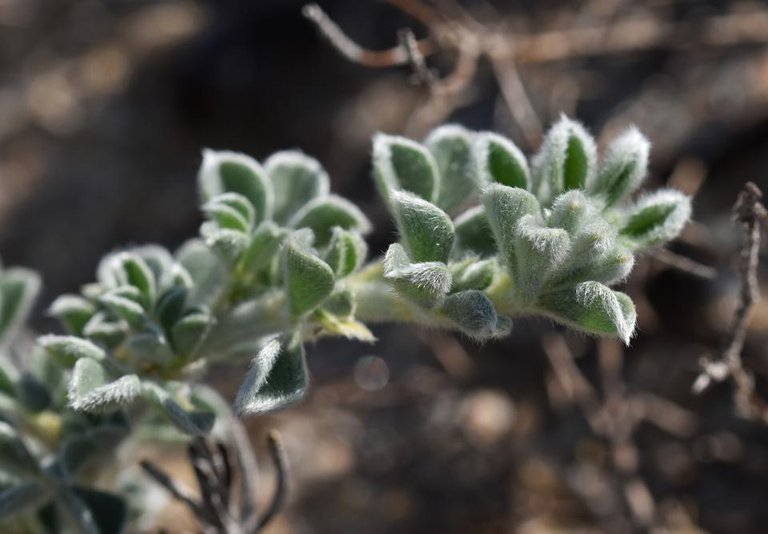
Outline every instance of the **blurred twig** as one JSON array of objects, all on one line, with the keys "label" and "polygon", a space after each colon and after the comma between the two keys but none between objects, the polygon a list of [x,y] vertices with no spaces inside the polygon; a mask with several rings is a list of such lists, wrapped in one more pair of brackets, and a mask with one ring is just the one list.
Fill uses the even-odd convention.
[{"label": "blurred twig", "polygon": [[768,422],[768,404],[756,393],[753,373],[744,366],[741,354],[754,307],[760,297],[757,275],[761,227],[766,218],[766,210],[761,201],[763,192],[753,183],[748,181],[739,195],[733,210],[734,221],[740,223],[742,228],[743,240],[740,256],[740,264],[741,288],[739,302],[732,321],[725,348],[717,360],[702,359],[702,371],[693,384],[694,393],[701,393],[714,383],[731,378],[734,385],[734,402],[738,413],[744,417],[762,419]]}]

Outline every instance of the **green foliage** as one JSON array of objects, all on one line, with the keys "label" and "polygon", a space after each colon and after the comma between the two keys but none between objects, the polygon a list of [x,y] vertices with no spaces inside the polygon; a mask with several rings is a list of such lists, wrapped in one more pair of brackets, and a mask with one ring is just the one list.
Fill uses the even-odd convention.
[{"label": "green foliage", "polygon": [[[52,302],[48,313],[60,321],[66,335],[43,335],[21,368],[6,354],[29,314],[40,284],[35,274],[22,269],[0,269],[0,491],[0,519],[21,516],[48,532],[120,532],[128,517],[127,504],[121,497],[91,487],[93,469],[108,469],[120,444],[130,435],[204,436],[232,414],[260,414],[290,405],[303,397],[309,384],[304,343],[324,335],[369,341],[374,339],[365,323],[394,320],[452,329],[480,342],[508,333],[515,315],[542,316],[590,334],[617,336],[628,343],[635,329],[635,308],[629,296],[611,288],[628,277],[637,255],[678,236],[691,214],[690,200],[679,192],[664,189],[630,200],[646,174],[650,143],[633,128],[613,142],[600,160],[593,139],[581,125],[564,117],[548,133],[542,147],[530,162],[512,141],[494,133],[476,133],[454,125],[439,127],[422,143],[381,133],[373,141],[373,175],[400,237],[381,258],[368,261],[364,235],[372,228],[361,209],[330,191],[328,176],[317,161],[297,151],[278,152],[261,164],[247,155],[206,150],[198,176],[203,218],[199,235],[172,252],[158,246],[134,247],[107,255],[97,268],[96,281],[83,287],[79,295],[63,295]],[[251,361],[230,413],[224,401],[197,382],[210,364]]]}]

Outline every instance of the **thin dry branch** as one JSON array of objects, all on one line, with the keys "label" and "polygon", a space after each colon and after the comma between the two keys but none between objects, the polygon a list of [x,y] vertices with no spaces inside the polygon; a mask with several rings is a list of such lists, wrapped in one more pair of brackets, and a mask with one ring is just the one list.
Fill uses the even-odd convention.
[{"label": "thin dry branch", "polygon": [[766,217],[766,210],[761,201],[763,192],[753,183],[748,181],[739,195],[733,210],[733,220],[742,226],[743,241],[740,256],[739,272],[741,279],[741,287],[739,300],[725,346],[718,359],[714,361],[707,359],[702,360],[703,370],[692,386],[695,393],[701,393],[713,383],[732,379],[734,387],[734,401],[737,411],[742,417],[757,418],[768,421],[768,404],[756,393],[753,373],[745,367],[741,356],[748,328],[755,305],[760,298],[757,276],[761,231],[761,227]]}]

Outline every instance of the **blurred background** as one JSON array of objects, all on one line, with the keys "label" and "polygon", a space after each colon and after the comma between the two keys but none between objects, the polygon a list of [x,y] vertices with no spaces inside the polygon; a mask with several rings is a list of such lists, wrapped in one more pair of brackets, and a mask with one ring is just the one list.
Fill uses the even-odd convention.
[{"label": "blurred background", "polygon": [[[731,207],[746,180],[768,188],[768,3],[679,0],[486,0],[430,3],[404,0],[320,0],[321,7],[357,44],[377,51],[397,46],[402,28],[429,40],[428,71],[404,65],[376,69],[348,61],[301,14],[303,2],[291,0],[0,0],[0,250],[4,263],[40,270],[47,285],[33,326],[43,331],[56,328],[43,311],[53,297],[90,281],[100,256],[115,247],[154,242],[175,248],[198,230],[195,178],[203,147],[243,151],[261,160],[277,149],[298,148],[319,159],[331,174],[334,191],[359,203],[377,227],[369,242],[374,255],[382,252],[394,233],[369,177],[370,137],[376,131],[420,136],[443,120],[506,133],[528,152],[537,149],[538,131],[564,112],[582,121],[600,140],[633,123],[653,141],[650,187],[668,184],[695,195],[694,221],[671,250],[715,270],[675,268],[665,254],[643,258],[625,287],[639,307],[639,331],[630,348],[575,335],[545,321],[517,320],[510,339],[478,346],[450,334],[400,326],[376,327],[377,345],[323,340],[308,352],[314,384],[309,398],[297,408],[246,423],[256,445],[270,428],[281,430],[292,466],[290,502],[268,533],[764,532],[768,516],[768,427],[735,415],[731,385],[723,383],[696,397],[691,391],[702,355],[719,353],[738,299],[740,231],[731,221]],[[768,368],[768,304],[758,303],[746,340],[743,360],[756,374],[759,394]],[[230,399],[243,368],[220,368],[209,379]],[[167,532],[194,532],[194,524],[174,512],[166,514]],[[496,51],[491,57],[473,57],[480,44]],[[264,498],[270,493],[270,469],[265,465]]]}]

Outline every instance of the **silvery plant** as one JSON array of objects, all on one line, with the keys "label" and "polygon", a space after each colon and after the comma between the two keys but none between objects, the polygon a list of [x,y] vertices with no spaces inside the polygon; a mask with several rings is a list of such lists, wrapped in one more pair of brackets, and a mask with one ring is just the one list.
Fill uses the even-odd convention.
[{"label": "silvery plant", "polygon": [[[593,137],[578,123],[563,117],[548,133],[539,152],[529,161],[509,139],[493,133],[474,133],[454,124],[438,128],[421,143],[380,133],[373,139],[373,175],[400,236],[381,259],[368,260],[364,236],[372,226],[358,206],[329,192],[329,177],[317,161],[298,151],[277,152],[262,163],[240,153],[205,150],[198,177],[203,221],[199,235],[173,252],[152,244],[107,254],[98,267],[95,281],[76,294],[59,296],[48,312],[60,321],[66,334],[44,335],[33,344],[15,343],[40,285],[34,272],[6,267],[0,273],[0,519],[6,532],[120,532],[144,513],[140,497],[141,476],[128,477],[129,453],[155,441],[225,433],[234,416],[261,414],[299,401],[308,389],[305,343],[326,335],[373,341],[369,323],[399,321],[453,330],[480,342],[508,334],[517,316],[540,316],[589,334],[616,336],[628,344],[635,329],[636,312],[630,296],[611,288],[628,277],[637,255],[677,237],[690,215],[690,199],[673,189],[636,194],[647,172],[649,142],[634,128],[612,141],[600,158]],[[232,406],[201,382],[212,363],[251,361]]]}]

